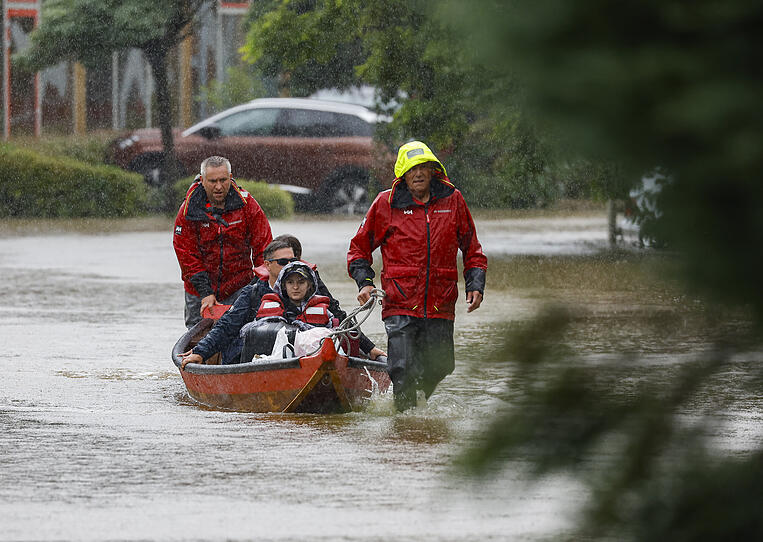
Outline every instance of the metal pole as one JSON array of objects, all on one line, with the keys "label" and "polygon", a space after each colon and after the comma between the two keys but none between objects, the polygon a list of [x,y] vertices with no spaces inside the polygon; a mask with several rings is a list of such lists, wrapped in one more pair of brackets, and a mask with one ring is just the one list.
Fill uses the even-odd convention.
[{"label": "metal pole", "polygon": [[10,67],[10,45],[9,41],[10,23],[8,19],[8,10],[6,4],[6,0],[2,0],[2,15],[3,19],[2,30],[2,46],[3,60],[2,73],[3,129],[3,139],[8,141],[10,133],[10,91],[9,87]]},{"label": "metal pole", "polygon": [[116,131],[122,128],[120,125],[119,112],[119,65],[118,52],[114,51],[112,54],[112,129]]},{"label": "metal pole", "polygon": [[152,105],[153,83],[151,68],[150,64],[146,60],[146,66],[145,71],[146,75],[145,94],[145,113],[146,127],[150,128],[152,124]]},{"label": "metal pole", "polygon": [[216,77],[218,84],[222,84],[224,80],[224,53],[223,30],[223,22],[222,7],[219,2],[217,6],[216,45]]}]

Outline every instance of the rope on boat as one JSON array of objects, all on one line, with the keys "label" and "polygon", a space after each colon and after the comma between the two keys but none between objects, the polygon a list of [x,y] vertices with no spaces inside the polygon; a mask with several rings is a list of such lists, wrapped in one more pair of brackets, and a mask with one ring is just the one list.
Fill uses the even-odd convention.
[{"label": "rope on boat", "polygon": [[[311,356],[318,352],[321,348],[324,340],[329,339],[334,340],[338,350],[343,340],[349,342],[348,339],[357,339],[360,335],[360,327],[370,316],[377,303],[381,306],[382,300],[386,295],[383,290],[374,288],[370,293],[370,298],[362,305],[356,308],[329,334],[320,341],[318,347],[313,351],[305,355]],[[357,319],[357,315],[365,311],[367,312],[359,322]],[[345,350],[349,353],[349,344]]]}]

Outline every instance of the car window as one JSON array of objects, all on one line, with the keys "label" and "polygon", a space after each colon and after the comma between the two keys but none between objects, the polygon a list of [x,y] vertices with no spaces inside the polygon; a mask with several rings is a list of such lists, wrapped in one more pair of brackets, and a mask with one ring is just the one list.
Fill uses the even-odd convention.
[{"label": "car window", "polygon": [[372,136],[374,132],[374,126],[357,116],[345,114],[335,114],[337,118],[338,133],[339,131],[342,136]]},{"label": "car window", "polygon": [[326,112],[312,110],[292,109],[284,109],[278,132],[281,135],[291,137],[326,137],[332,135],[332,121],[331,114]]},{"label": "car window", "polygon": [[274,134],[274,127],[279,113],[279,109],[253,109],[236,112],[215,122],[220,129],[223,136],[269,136]]},{"label": "car window", "polygon": [[278,135],[290,137],[337,137],[357,135],[370,136],[373,132],[373,127],[361,119],[355,116],[331,112],[302,109],[284,109],[277,131]]}]

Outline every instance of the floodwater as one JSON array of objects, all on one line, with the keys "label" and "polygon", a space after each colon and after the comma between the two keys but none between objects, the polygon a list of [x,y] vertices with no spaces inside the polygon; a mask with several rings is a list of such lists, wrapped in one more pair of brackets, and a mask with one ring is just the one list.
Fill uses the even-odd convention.
[{"label": "floodwater", "polygon": [[[169,354],[182,332],[183,295],[168,220],[0,223],[0,266],[4,287],[4,310],[0,312],[0,343],[3,347],[0,393],[0,540],[392,540],[514,540],[559,539],[569,532],[586,497],[584,488],[568,475],[550,476],[534,486],[516,462],[478,483],[453,469],[451,460],[472,442],[485,421],[504,405],[501,392],[516,385],[512,360],[485,360],[506,327],[529,319],[549,300],[583,307],[586,316],[577,319],[567,337],[583,363],[602,362],[627,352],[634,356],[634,374],[665,371],[707,346],[712,334],[692,301],[653,273],[661,267],[643,263],[650,258],[603,259],[595,256],[606,244],[605,213],[477,219],[479,235],[491,260],[484,306],[468,315],[462,302],[456,320],[456,372],[445,380],[427,404],[404,414],[395,413],[390,396],[378,397],[365,412],[331,416],[236,413],[205,409],[190,399]],[[294,233],[304,242],[304,258],[318,264],[323,279],[346,308],[354,307],[356,288],[344,271],[345,251],[359,220],[300,218],[273,222],[273,234]],[[719,445],[741,452],[760,446],[763,404],[758,394],[740,391],[723,409],[724,423],[716,435]],[[383,326],[376,312],[363,328],[372,339],[384,346]],[[737,361],[732,370],[743,373],[762,358],[756,353]],[[710,391],[703,402],[715,401]]]}]

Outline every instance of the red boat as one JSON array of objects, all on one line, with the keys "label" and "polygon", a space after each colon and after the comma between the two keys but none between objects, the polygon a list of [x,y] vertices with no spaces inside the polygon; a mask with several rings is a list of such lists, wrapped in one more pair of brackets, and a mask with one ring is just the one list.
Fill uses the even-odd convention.
[{"label": "red boat", "polygon": [[172,357],[181,374],[190,395],[199,402],[212,407],[230,410],[253,412],[321,413],[342,413],[360,409],[373,393],[384,393],[390,384],[384,357],[377,361],[339,354],[331,338],[324,340],[320,349],[314,355],[273,360],[256,360],[246,363],[223,365],[189,363],[182,370],[180,354],[190,349],[207,333],[214,323],[212,319],[205,318],[182,336],[173,348]]}]

